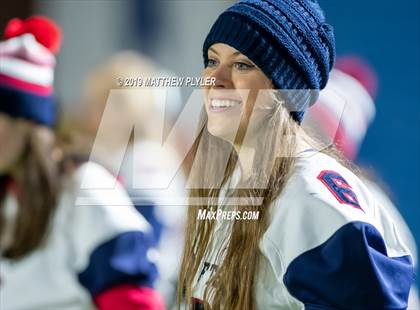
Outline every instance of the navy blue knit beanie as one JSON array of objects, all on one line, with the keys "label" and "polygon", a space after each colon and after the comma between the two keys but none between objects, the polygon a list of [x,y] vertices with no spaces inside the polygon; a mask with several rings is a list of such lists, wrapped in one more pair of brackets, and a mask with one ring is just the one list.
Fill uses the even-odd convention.
[{"label": "navy blue knit beanie", "polygon": [[286,91],[286,106],[295,120],[300,123],[307,108],[317,100],[319,90],[324,88],[326,84],[335,59],[335,42],[332,26],[326,23],[324,15],[316,0],[243,0],[233,5],[220,15],[212,27],[203,45],[203,54],[205,67],[208,62],[208,48],[215,43],[224,43],[236,49],[245,55],[259,67],[272,82],[276,89],[287,90],[301,90],[292,92]]}]

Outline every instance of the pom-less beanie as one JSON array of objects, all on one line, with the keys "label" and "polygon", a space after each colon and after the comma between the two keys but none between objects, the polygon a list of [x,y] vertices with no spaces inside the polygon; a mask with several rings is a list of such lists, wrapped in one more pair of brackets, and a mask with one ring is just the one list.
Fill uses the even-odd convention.
[{"label": "pom-less beanie", "polygon": [[220,15],[212,27],[204,42],[203,49],[204,63],[207,67],[208,59],[207,53],[210,46],[216,43],[224,43],[236,49],[245,55],[259,67],[272,82],[276,89],[287,90],[305,90],[301,91],[287,92],[286,105],[295,120],[301,122],[305,110],[317,100],[319,90],[324,88],[327,82],[330,71],[334,65],[335,53],[335,41],[332,27],[325,20],[324,14],[315,0],[244,0],[236,3]]}]

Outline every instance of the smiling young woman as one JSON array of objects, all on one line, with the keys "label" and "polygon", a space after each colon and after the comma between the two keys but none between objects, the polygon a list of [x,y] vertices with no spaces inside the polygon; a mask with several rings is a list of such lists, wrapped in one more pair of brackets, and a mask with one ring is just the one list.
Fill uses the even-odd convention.
[{"label": "smiling young woman", "polygon": [[[332,147],[323,149],[303,131],[300,125],[306,109],[315,102],[319,91],[325,86],[335,58],[333,28],[326,23],[323,13],[316,1],[306,0],[244,0],[235,4],[219,16],[206,38],[203,49],[205,68],[202,76],[216,78],[215,85],[204,88],[204,101],[203,128],[189,156],[194,160],[190,170],[191,198],[199,198],[200,205],[190,204],[183,259],[178,289],[179,305],[200,309],[405,309],[413,275],[412,257],[390,218],[373,196]],[[259,217],[253,220],[245,220],[235,217],[231,219],[199,219],[198,214],[204,211],[259,211]]]}]

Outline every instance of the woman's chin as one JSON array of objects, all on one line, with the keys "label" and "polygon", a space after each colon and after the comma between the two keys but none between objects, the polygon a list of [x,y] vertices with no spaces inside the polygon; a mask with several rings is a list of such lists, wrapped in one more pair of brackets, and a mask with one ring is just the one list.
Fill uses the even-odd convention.
[{"label": "woman's chin", "polygon": [[235,138],[236,134],[236,132],[229,126],[211,125],[213,124],[208,123],[207,126],[208,132],[212,135],[218,138],[220,138],[229,142],[233,142]]}]

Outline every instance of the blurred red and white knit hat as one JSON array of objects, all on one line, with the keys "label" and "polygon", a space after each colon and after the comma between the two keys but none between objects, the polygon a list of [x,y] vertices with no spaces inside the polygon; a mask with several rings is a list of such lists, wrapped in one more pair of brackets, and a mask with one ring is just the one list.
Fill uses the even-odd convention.
[{"label": "blurred red and white knit hat", "polygon": [[41,16],[33,16],[23,20],[16,18],[9,21],[4,32],[4,40],[0,42],[0,113],[6,113],[13,117],[18,117],[28,119],[40,124],[52,127],[55,123],[56,113],[56,106],[53,93],[54,70],[56,61],[55,57],[61,45],[61,31],[58,25],[49,18]]},{"label": "blurred red and white knit hat", "polygon": [[354,56],[338,57],[335,68],[331,71],[329,81],[325,89],[321,91],[317,103],[312,107],[309,110],[304,123],[305,128],[310,130],[325,140],[334,142],[339,150],[350,160],[354,160],[358,153],[361,144],[366,134],[367,130],[375,115],[375,109],[374,98],[376,94],[377,84],[377,78],[375,73],[372,68],[361,59]]}]

